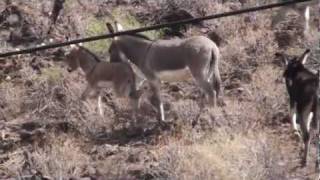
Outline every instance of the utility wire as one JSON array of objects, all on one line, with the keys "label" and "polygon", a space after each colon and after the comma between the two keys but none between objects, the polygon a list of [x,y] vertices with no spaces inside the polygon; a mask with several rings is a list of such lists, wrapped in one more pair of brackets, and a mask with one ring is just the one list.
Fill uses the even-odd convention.
[{"label": "utility wire", "polygon": [[148,31],[155,30],[167,27],[186,24],[197,23],[202,21],[214,19],[231,16],[252,12],[269,9],[279,7],[286,6],[299,3],[307,2],[313,0],[290,0],[292,1],[287,1],[279,3],[275,3],[267,5],[260,6],[242,9],[240,10],[222,13],[207,16],[182,20],[169,23],[154,25],[146,27],[140,28],[124,31],[108,34],[101,35],[90,37],[79,39],[67,41],[66,42],[50,44],[26,49],[14,51],[4,53],[0,53],[0,57],[6,57],[14,55],[25,54],[48,49],[61,47],[66,46],[73,44],[81,43],[99,40],[101,39],[105,39],[112,38],[117,36],[134,34],[136,33]]}]

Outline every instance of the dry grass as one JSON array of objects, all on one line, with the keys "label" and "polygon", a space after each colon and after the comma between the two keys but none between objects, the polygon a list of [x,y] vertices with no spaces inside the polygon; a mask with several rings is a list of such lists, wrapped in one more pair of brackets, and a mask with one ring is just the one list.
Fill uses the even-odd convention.
[{"label": "dry grass", "polygon": [[19,177],[20,176],[34,175],[36,172],[40,172],[45,176],[57,179],[75,176],[79,176],[90,163],[90,157],[82,152],[81,147],[75,142],[78,140],[65,136],[58,136],[51,134],[52,137],[47,139],[49,141],[47,145],[43,147],[36,145],[31,152],[25,148],[21,151],[17,151],[8,155],[9,160],[7,160],[1,167],[6,167],[9,172],[11,171],[11,176]]},{"label": "dry grass", "polygon": [[276,164],[277,152],[277,147],[273,145],[272,140],[268,139],[268,135],[263,133],[230,134],[220,130],[218,132],[210,135],[200,141],[196,142],[193,144],[188,144],[181,142],[173,142],[166,146],[155,151],[159,157],[159,162],[158,166],[151,170],[156,177],[162,176],[168,179],[204,179],[212,180],[214,179],[225,180],[242,179],[251,180],[276,179],[280,177],[281,173]]},{"label": "dry grass", "polygon": [[29,155],[32,160],[32,164],[34,168],[41,172],[45,175],[58,179],[63,177],[78,176],[83,173],[84,169],[90,164],[90,157],[82,151],[80,146],[76,142],[78,141],[70,136],[64,137],[66,136],[62,136],[57,138],[53,137],[50,139],[49,146],[45,146],[44,148],[36,147],[32,153]]}]

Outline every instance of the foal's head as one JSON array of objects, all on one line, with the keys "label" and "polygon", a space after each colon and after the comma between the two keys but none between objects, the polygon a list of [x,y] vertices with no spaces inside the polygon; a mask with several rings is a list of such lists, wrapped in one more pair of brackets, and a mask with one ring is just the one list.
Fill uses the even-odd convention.
[{"label": "foal's head", "polygon": [[72,72],[78,68],[79,66],[78,53],[79,55],[79,48],[77,47],[71,47],[71,49],[69,53],[67,54],[66,55],[64,59],[64,63],[65,61],[66,63],[68,67],[68,69],[67,67],[68,72]]}]

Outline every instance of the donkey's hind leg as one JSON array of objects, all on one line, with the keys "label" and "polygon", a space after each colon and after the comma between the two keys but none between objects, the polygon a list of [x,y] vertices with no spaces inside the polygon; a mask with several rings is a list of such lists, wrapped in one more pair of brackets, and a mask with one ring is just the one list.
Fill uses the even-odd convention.
[{"label": "donkey's hind leg", "polygon": [[209,104],[214,107],[215,107],[217,103],[216,100],[216,91],[214,91],[212,86],[207,80],[202,73],[198,73],[191,70],[192,73],[197,83],[202,89],[209,100]]},{"label": "donkey's hind leg", "polygon": [[309,116],[309,112],[305,111],[301,112],[298,113],[298,119],[300,123],[301,127],[302,136],[304,144],[303,156],[302,159],[301,164],[303,167],[307,165],[308,153],[309,153],[310,137],[310,132],[308,130],[307,123]]},{"label": "donkey's hind leg", "polygon": [[213,82],[211,82],[216,93],[216,96],[219,106],[224,106],[225,104],[224,100],[223,99],[223,95],[224,97],[223,91],[221,87],[221,82],[222,84],[220,73],[218,68],[216,66],[214,73],[214,77],[210,80]]},{"label": "donkey's hind leg", "polygon": [[300,129],[300,124],[298,127],[297,120],[296,105],[294,101],[291,99],[294,99],[290,97],[290,116],[289,114],[291,122],[294,132],[294,134],[295,134],[301,138],[302,140],[302,137],[300,131],[301,127]]}]

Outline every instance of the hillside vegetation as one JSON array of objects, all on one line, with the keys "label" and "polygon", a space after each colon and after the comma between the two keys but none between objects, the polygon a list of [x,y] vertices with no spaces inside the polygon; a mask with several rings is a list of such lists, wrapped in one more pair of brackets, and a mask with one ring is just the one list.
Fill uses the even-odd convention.
[{"label": "hillside vegetation", "polygon": [[[199,88],[193,81],[162,84],[161,91],[165,104],[166,117],[170,127],[164,130],[157,126],[156,112],[150,106],[147,100],[143,100],[136,124],[132,123],[132,111],[126,99],[120,99],[115,96],[113,91],[107,90],[103,99],[104,103],[105,117],[99,116],[96,98],[89,98],[85,101],[80,100],[81,94],[85,88],[86,82],[81,70],[68,74],[66,65],[62,61],[64,47],[4,58],[0,59],[0,179],[124,179],[217,180],[273,180],[314,179],[316,175],[314,165],[316,158],[315,138],[313,138],[309,165],[304,168],[300,168],[300,153],[302,144],[293,132],[288,115],[288,97],[282,76],[285,65],[273,55],[277,52],[284,52],[292,56],[299,55],[308,47],[313,51],[307,63],[308,67],[314,70],[318,69],[320,60],[318,11],[311,11],[311,30],[308,36],[303,35],[303,23],[299,22],[297,15],[293,10],[276,28],[271,29],[271,19],[279,9],[273,9],[235,16],[211,20],[201,23],[146,32],[144,34],[152,39],[186,37],[197,35],[208,36],[218,43],[222,56],[219,66],[223,84],[225,105],[200,111],[199,103],[202,96]],[[237,1],[197,0],[66,0],[64,7],[49,35],[50,17],[53,1],[39,0],[22,1],[18,0],[11,0],[11,4],[0,0],[0,52],[36,46],[51,39],[57,42],[107,33],[105,23],[117,20],[127,29],[168,22],[179,18],[175,12],[183,12],[194,17],[230,11],[256,5],[254,0],[242,4]],[[108,50],[111,40],[100,40],[83,44],[103,60],[108,61]],[[271,0],[263,0],[260,4],[275,2]]]}]

